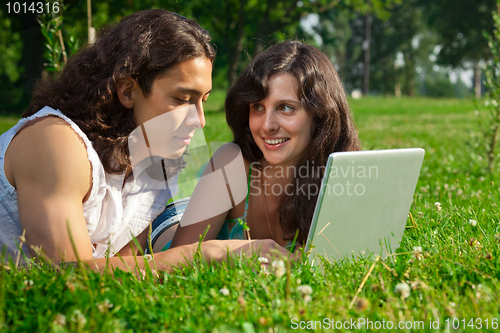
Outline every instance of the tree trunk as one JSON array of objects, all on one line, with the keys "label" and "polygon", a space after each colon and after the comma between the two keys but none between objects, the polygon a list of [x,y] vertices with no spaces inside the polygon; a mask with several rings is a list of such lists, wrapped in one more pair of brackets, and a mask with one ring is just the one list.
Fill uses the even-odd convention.
[{"label": "tree trunk", "polygon": [[364,96],[368,95],[369,89],[369,83],[370,61],[370,50],[371,28],[371,24],[372,18],[371,14],[367,14],[365,18],[365,39],[363,43],[364,57],[364,74],[362,92]]},{"label": "tree trunk", "polygon": [[405,55],[404,78],[404,93],[411,97],[415,96],[416,85],[415,80],[416,73],[414,57],[413,50],[410,44],[410,50],[403,55]]},{"label": "tree trunk", "polygon": [[480,61],[478,60],[475,65],[474,80],[474,86],[475,96],[476,98],[480,98],[481,96],[481,78],[482,72],[480,64]]},{"label": "tree trunk", "polygon": [[231,87],[237,79],[237,68],[241,53],[242,53],[243,49],[244,30],[245,24],[245,10],[246,0],[240,0],[240,6],[238,16],[239,17],[237,25],[237,37],[236,48],[230,50],[229,61],[228,80]]},{"label": "tree trunk", "polygon": [[43,46],[43,37],[39,25],[22,31],[23,44],[22,55],[22,61],[25,71],[25,76],[24,80],[25,84],[25,88],[24,99],[31,99],[31,94],[34,87],[35,83],[41,76],[44,61],[43,56],[44,49]]}]

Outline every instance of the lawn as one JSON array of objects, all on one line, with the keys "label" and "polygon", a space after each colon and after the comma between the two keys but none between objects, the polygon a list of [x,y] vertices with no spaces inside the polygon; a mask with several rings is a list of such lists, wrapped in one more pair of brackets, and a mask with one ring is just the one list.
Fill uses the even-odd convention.
[{"label": "lawn", "polygon": [[[115,277],[69,268],[54,272],[46,268],[27,270],[0,268],[0,330],[12,332],[65,332],[70,331],[93,332],[283,332],[302,327],[317,331],[330,331],[334,327],[344,327],[338,331],[386,331],[392,326],[394,330],[401,324],[406,332],[423,331],[500,331],[500,245],[499,202],[500,180],[497,168],[492,175],[486,172],[480,123],[485,119],[484,111],[476,112],[472,100],[370,97],[350,101],[364,149],[423,147],[426,153],[411,211],[414,223],[409,218],[403,239],[396,255],[383,261],[361,259],[330,264],[323,268],[311,267],[308,263],[285,265],[285,274],[271,267],[269,275],[262,272],[256,259],[236,258],[216,266],[208,266],[201,261],[170,274],[161,274],[160,280],[150,275],[140,279],[129,273],[115,271]],[[207,126],[204,131],[208,141],[231,141],[231,135],[225,123],[222,92],[215,92],[206,105]],[[16,119],[1,119],[0,129],[6,130]]]}]

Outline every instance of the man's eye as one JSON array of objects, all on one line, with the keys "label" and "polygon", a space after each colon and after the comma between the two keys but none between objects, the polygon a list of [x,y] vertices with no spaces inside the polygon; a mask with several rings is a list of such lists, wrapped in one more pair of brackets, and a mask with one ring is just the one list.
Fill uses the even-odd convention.
[{"label": "man's eye", "polygon": [[177,98],[177,101],[178,99],[179,103],[184,104],[189,104],[190,102],[190,100],[186,100]]}]

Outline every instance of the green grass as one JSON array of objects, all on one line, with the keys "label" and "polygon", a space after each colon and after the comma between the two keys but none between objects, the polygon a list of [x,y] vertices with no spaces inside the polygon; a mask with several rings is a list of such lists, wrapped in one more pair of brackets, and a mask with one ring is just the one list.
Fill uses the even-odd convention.
[{"label": "green grass", "polygon": [[[382,262],[362,259],[330,265],[323,269],[303,264],[292,264],[287,274],[277,278],[272,269],[269,275],[261,274],[258,263],[251,259],[237,259],[213,267],[199,262],[158,279],[148,276],[143,280],[128,273],[118,272],[115,277],[70,269],[63,270],[59,273],[43,269],[0,271],[0,330],[16,332],[62,332],[71,331],[94,332],[162,331],[171,332],[275,332],[292,331],[292,318],[298,318],[293,322],[322,321],[324,317],[342,322],[366,318],[372,321],[423,321],[425,329],[411,329],[403,331],[453,331],[452,322],[460,327],[457,331],[499,331],[492,328],[492,321],[498,324],[500,305],[500,247],[499,202],[500,180],[497,167],[492,175],[486,173],[479,133],[479,121],[483,114],[476,115],[471,100],[454,100],[370,98],[350,101],[364,149],[419,147],[427,149],[411,211],[416,227],[409,221],[397,255]],[[225,125],[224,114],[216,111],[223,105],[223,94],[219,94],[207,114],[206,136],[208,141],[229,141],[231,136]],[[407,283],[411,288],[409,298],[404,298],[394,290],[399,283]],[[311,301],[300,293],[298,285],[308,285],[312,288]],[[372,269],[352,308],[350,304],[360,285],[373,265]],[[439,329],[432,330],[429,323],[440,319]],[[414,254],[414,247],[423,248],[419,261]],[[225,296],[220,291],[225,286],[230,294]],[[470,218],[477,221],[476,227],[469,224]],[[439,212],[434,206],[439,201],[442,208]],[[467,326],[475,318],[475,329]],[[371,331],[363,327],[350,331]],[[450,330],[445,330],[446,319],[450,324]],[[478,329],[477,317],[481,321],[482,329]],[[489,330],[485,329],[487,319]]]}]

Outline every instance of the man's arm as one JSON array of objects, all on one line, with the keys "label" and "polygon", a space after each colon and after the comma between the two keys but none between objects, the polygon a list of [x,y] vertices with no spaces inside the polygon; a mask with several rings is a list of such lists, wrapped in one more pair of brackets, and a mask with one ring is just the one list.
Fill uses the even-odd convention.
[{"label": "man's arm", "polygon": [[[84,216],[82,203],[89,196],[91,189],[91,166],[87,156],[86,147],[79,137],[64,120],[54,117],[46,117],[31,123],[20,131],[12,141],[6,153],[5,160],[5,169],[8,180],[17,189],[19,216],[22,228],[26,230],[26,238],[27,244],[41,247],[47,257],[55,261],[63,259],[67,261],[76,260],[73,243],[80,259],[92,259],[92,247]],[[68,228],[71,232],[72,242]]]}]

